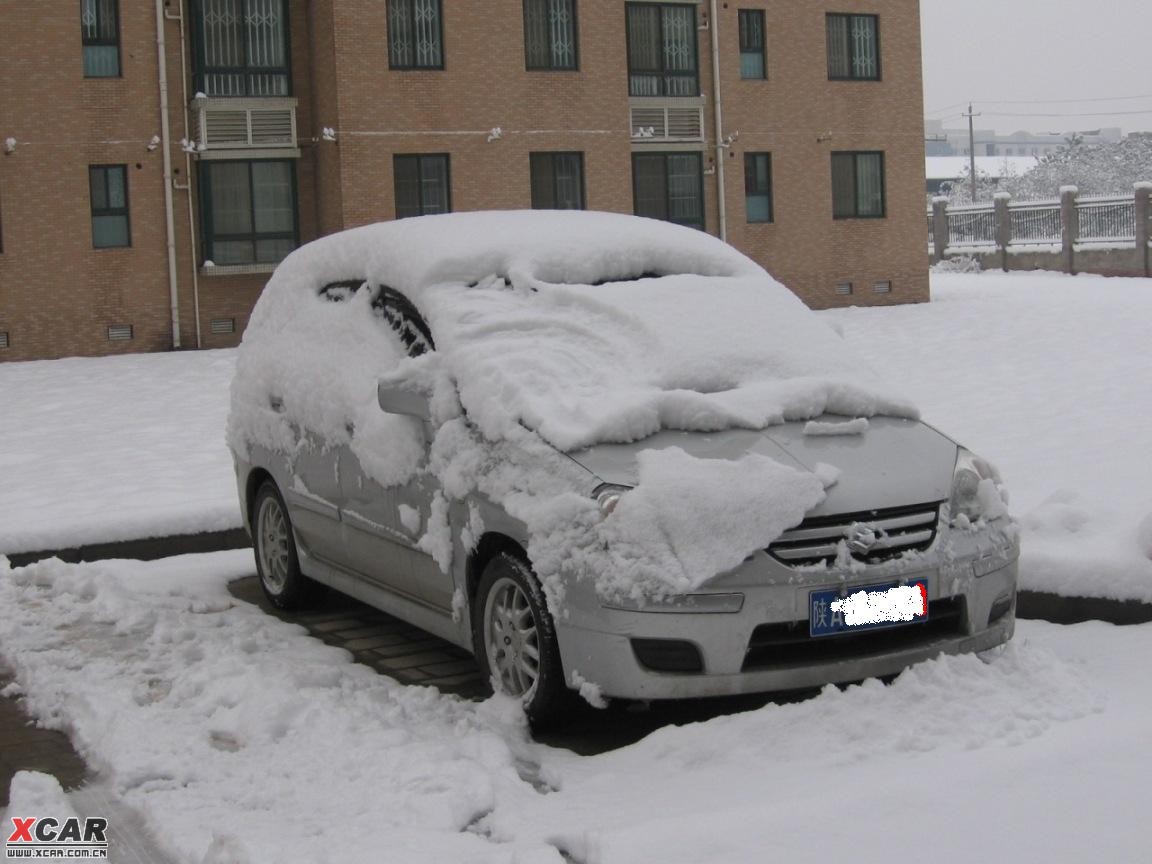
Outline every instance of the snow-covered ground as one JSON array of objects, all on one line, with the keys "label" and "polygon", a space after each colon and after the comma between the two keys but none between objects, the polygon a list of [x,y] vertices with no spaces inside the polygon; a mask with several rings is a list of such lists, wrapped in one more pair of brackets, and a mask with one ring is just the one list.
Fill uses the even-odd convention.
[{"label": "snow-covered ground", "polygon": [[1065,594],[1152,601],[1152,350],[1152,279],[988,272],[974,275],[933,273],[931,304],[828,311],[824,319],[842,326],[847,339],[879,370],[900,382],[920,407],[924,418],[998,466],[1012,495],[1012,510],[1022,523],[1021,586]]},{"label": "snow-covered ground", "polygon": [[[1067,627],[1024,621],[1008,649],[987,664],[972,655],[920,663],[887,687],[875,681],[812,699],[658,731],[634,746],[586,758],[531,742],[515,705],[501,699],[469,704],[427,688],[401,686],[226,592],[226,581],[250,570],[250,555],[232,552],[147,563],[119,561],[74,566],[51,561],[12,571],[0,565],[0,646],[30,710],[49,724],[67,730],[113,796],[141,813],[154,835],[176,860],[209,864],[285,861],[506,862],[510,864],[820,861],[1015,861],[1147,860],[1144,790],[1152,763],[1152,679],[1144,668],[1152,646],[1152,625],[1121,628],[1095,623]],[[27,776],[14,785],[14,806],[54,798]]]},{"label": "snow-covered ground", "polygon": [[229,386],[235,363],[235,351],[203,351],[0,364],[0,554],[73,547],[84,544],[239,527],[240,521],[230,457],[224,438]]},{"label": "snow-covered ground", "polygon": [[[1037,273],[988,273],[977,275],[932,274],[933,303],[913,306],[836,310],[820,314],[921,407],[925,419],[993,461],[1002,470],[1023,528],[1022,586],[1036,590],[1152,601],[1152,520],[1152,477],[1147,443],[1152,440],[1152,353],[1146,348],[1152,321],[1152,284],[1147,280]],[[215,351],[0,364],[0,404],[5,422],[0,441],[0,553],[235,527],[240,521],[224,429],[235,352]]]}]

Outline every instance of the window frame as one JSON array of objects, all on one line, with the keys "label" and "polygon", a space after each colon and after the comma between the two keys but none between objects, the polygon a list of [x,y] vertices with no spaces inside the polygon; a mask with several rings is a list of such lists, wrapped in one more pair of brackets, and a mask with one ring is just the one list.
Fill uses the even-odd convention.
[{"label": "window frame", "polygon": [[[90,220],[92,232],[92,249],[102,249],[132,248],[132,241],[130,206],[130,195],[127,164],[106,163],[88,165],[90,208]],[[124,207],[106,207],[98,208],[91,194],[93,179],[93,172],[103,172],[103,188],[105,201],[109,201],[108,171],[118,168],[123,177]],[[108,216],[123,216],[125,220],[125,243],[97,245],[95,233],[95,218]]]},{"label": "window frame", "polygon": [[[583,151],[531,151],[529,155],[529,173],[531,204],[532,209],[576,209],[587,210],[585,164]],[[539,206],[535,195],[536,189],[533,182],[535,164],[536,160],[544,157],[548,157],[552,192],[553,205],[559,197],[557,190],[556,156],[576,156],[579,167],[579,208],[563,208]]]},{"label": "window frame", "polygon": [[[745,215],[747,224],[771,224],[775,222],[772,167],[772,155],[770,151],[745,151],[744,156]],[[749,162],[763,156],[767,165],[766,177],[768,185],[764,191],[750,189],[750,180],[755,178],[755,174],[749,171]],[[748,200],[750,196],[767,197],[768,215],[766,219],[753,219],[749,217]]]},{"label": "window frame", "polygon": [[[280,262],[264,262],[257,260],[256,243],[260,240],[275,240],[292,239],[294,249],[300,247],[299,189],[295,159],[215,159],[201,161],[198,173],[201,222],[201,263],[212,260],[215,266],[273,266]],[[253,230],[246,234],[217,234],[214,229],[212,187],[210,176],[212,166],[223,164],[242,164],[247,165],[250,215]],[[284,163],[289,165],[292,195],[293,231],[289,232],[256,232],[256,199],[252,168],[253,163]],[[214,243],[221,240],[226,241],[250,240],[252,244],[252,261],[217,263],[214,255]]]},{"label": "window frame", "polygon": [[415,20],[415,0],[386,0],[385,9],[385,15],[388,61],[388,68],[393,71],[441,71],[445,70],[446,56],[444,37],[444,5],[443,0],[435,0],[438,12],[437,17],[437,40],[439,47],[439,64],[421,64],[416,62],[416,53],[415,46],[412,47],[412,64],[400,64],[396,62],[393,40],[393,33],[391,25],[391,11],[395,3],[402,3],[408,7],[410,20]]},{"label": "window frame", "polygon": [[[832,151],[831,156],[832,206],[834,220],[861,219],[882,219],[887,218],[886,169],[885,152],[880,150],[861,150],[859,151]],[[875,214],[860,214],[859,175],[858,163],[861,156],[879,156],[880,212]],[[849,214],[837,212],[837,206],[835,182],[837,157],[851,157],[853,198],[853,212]]]},{"label": "window frame", "polygon": [[[244,55],[244,66],[207,66],[206,59],[207,38],[204,31],[203,10],[203,0],[191,0],[193,20],[194,61],[195,65],[193,78],[197,92],[205,93],[209,98],[287,98],[293,95],[291,16],[288,0],[279,0],[284,34],[284,67],[262,67],[249,65],[250,48],[247,28],[244,26],[242,46]],[[244,83],[244,94],[215,94],[208,92],[206,77],[212,74],[239,75]],[[268,75],[283,75],[286,83],[286,92],[281,96],[268,96],[252,93],[252,76],[261,74]],[[238,0],[245,18],[251,0]]]},{"label": "window frame", "polygon": [[[83,14],[84,0],[81,0],[82,44],[82,62],[84,70],[83,78],[92,79],[123,78],[123,55],[121,43],[120,6],[119,0],[111,0],[115,22],[115,39],[102,39],[98,37],[89,37],[85,32],[83,21]],[[97,75],[89,74],[84,49],[90,47],[116,47],[116,73],[112,75]],[[93,0],[93,8],[96,14],[96,28],[100,26],[99,0]]]},{"label": "window frame", "polygon": [[[631,157],[633,197],[633,214],[644,215],[637,212],[638,194],[638,174],[636,170],[637,159],[662,157],[664,181],[663,185],[665,217],[648,217],[649,218],[658,218],[662,221],[706,231],[707,218],[704,177],[703,153],[699,151],[685,150],[672,150],[674,151],[632,152]],[[679,221],[671,218],[669,171],[668,156],[695,156],[698,167],[698,192],[700,204],[700,223]]]},{"label": "window frame", "polygon": [[[528,8],[531,3],[542,3],[547,16],[549,0],[523,0],[522,6],[523,12],[525,71],[537,71],[578,72],[580,68],[580,53],[578,0],[568,0],[570,5],[572,25],[573,59],[572,66],[559,66],[550,62],[546,65],[533,65],[529,60],[528,39]],[[549,30],[547,47],[550,61],[553,55],[553,42],[551,30]]]},{"label": "window frame", "polygon": [[396,179],[397,174],[396,169],[398,162],[403,159],[417,159],[417,178],[422,177],[422,164],[425,159],[444,159],[445,195],[445,213],[452,213],[452,184],[451,161],[450,154],[446,152],[436,152],[434,153],[415,153],[393,154],[394,219],[414,218],[426,215],[438,215],[425,212],[426,207],[423,183],[418,183],[420,213],[401,216]]},{"label": "window frame", "polygon": [[[625,3],[625,41],[629,94],[629,98],[698,98],[702,95],[701,91],[699,49],[699,21],[696,10],[696,4],[683,2],[639,2],[631,0]],[[692,26],[693,68],[692,76],[695,82],[695,93],[682,96],[665,93],[668,76],[688,78],[688,74],[680,72],[669,72],[665,65],[664,44],[665,46],[663,11],[665,8],[689,9],[692,14],[693,22]],[[632,62],[631,39],[631,31],[628,25],[630,12],[633,7],[658,10],[660,53],[660,67],[658,71],[644,70],[637,72]],[[632,77],[638,75],[656,76],[660,92],[653,94],[637,94],[632,92]]]},{"label": "window frame", "polygon": [[[766,43],[766,17],[764,9],[738,9],[738,43],[740,58],[740,80],[768,80],[768,73]],[[759,34],[760,45],[758,49],[745,47],[745,29],[744,22],[746,18],[758,19],[758,26],[755,31]],[[745,76],[744,71],[743,61],[745,54],[758,54],[761,61],[761,74],[757,76]]]},{"label": "window frame", "polygon": [[[826,63],[829,81],[851,81],[878,82],[882,81],[882,53],[880,23],[880,15],[873,13],[847,13],[827,12],[826,17]],[[848,64],[850,72],[847,76],[837,76],[832,74],[831,63],[831,56],[827,49],[827,38],[829,31],[830,21],[834,18],[841,18],[848,19],[850,28],[852,19],[861,18],[867,18],[872,19],[875,45],[876,63],[876,72],[874,76],[860,76],[853,74],[851,70],[855,69],[855,47],[850,37],[848,43]]]}]

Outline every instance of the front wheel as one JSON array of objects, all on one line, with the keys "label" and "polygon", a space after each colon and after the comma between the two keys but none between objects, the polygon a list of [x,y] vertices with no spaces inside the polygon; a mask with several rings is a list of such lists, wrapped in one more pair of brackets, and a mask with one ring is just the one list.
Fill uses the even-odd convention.
[{"label": "front wheel", "polygon": [[477,658],[481,673],[504,693],[521,699],[528,717],[537,728],[556,724],[567,711],[571,697],[563,678],[563,671],[552,618],[548,611],[542,590],[527,563],[507,553],[501,553],[490,561],[483,572],[473,608],[473,631]]},{"label": "front wheel", "polygon": [[261,486],[254,501],[252,526],[257,570],[264,593],[272,604],[283,609],[298,609],[313,603],[319,594],[321,586],[304,575],[300,569],[292,527],[285,504],[274,483],[266,480]]}]

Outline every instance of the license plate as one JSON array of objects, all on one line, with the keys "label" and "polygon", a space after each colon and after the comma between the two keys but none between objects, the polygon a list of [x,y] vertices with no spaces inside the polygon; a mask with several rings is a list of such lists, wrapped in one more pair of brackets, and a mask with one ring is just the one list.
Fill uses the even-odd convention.
[{"label": "license plate", "polygon": [[[927,578],[920,578],[904,583],[894,582],[850,588],[844,595],[839,588],[814,591],[809,594],[810,635],[814,637],[895,627],[926,621],[928,617]],[[867,600],[858,596],[860,592],[867,592]],[[847,623],[850,618],[856,623]]]}]

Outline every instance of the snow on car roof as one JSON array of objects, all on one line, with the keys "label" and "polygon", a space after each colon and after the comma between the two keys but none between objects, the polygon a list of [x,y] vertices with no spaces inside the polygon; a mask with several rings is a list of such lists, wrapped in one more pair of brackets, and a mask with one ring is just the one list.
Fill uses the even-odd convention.
[{"label": "snow on car roof", "polygon": [[[500,439],[515,426],[528,426],[559,449],[570,450],[600,442],[639,440],[663,428],[698,430],[762,426],[826,413],[915,415],[914,407],[874,386],[875,374],[794,295],[734,248],[701,231],[638,217],[578,211],[511,211],[447,214],[365,226],[318,240],[295,251],[277,270],[256,307],[244,339],[238,379],[275,391],[306,426],[337,441],[371,402],[380,377],[404,372],[404,363],[437,363],[455,384],[462,405],[487,438]],[[427,320],[436,343],[435,357],[409,362],[393,331],[371,316],[371,294],[385,285],[409,297]],[[347,302],[327,303],[320,288],[333,281],[363,279],[369,287]]]}]

